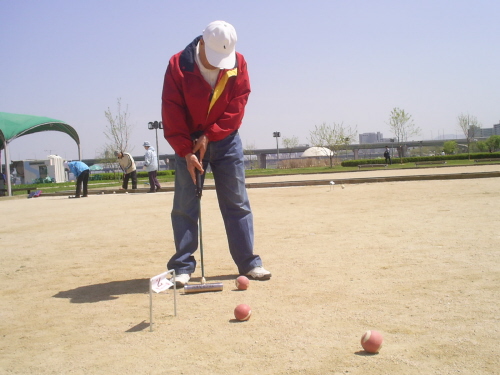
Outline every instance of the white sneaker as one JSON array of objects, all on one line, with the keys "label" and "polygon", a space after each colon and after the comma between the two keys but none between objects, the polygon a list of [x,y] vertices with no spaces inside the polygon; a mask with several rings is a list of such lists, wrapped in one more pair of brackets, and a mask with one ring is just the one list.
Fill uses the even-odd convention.
[{"label": "white sneaker", "polygon": [[254,268],[247,273],[246,276],[250,276],[252,279],[257,280],[267,280],[271,278],[272,274],[261,266]]},{"label": "white sneaker", "polygon": [[183,287],[189,282],[190,278],[190,274],[176,274],[174,281],[175,281],[176,285],[176,287]]}]

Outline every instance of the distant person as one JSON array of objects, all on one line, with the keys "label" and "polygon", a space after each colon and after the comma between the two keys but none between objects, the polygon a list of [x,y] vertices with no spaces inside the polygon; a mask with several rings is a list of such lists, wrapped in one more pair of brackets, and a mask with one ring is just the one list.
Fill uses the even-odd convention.
[{"label": "distant person", "polygon": [[240,273],[259,280],[265,280],[271,278],[271,273],[263,268],[261,258],[254,253],[254,236],[253,217],[245,185],[244,158],[242,144],[238,131],[241,125],[246,104],[251,90],[246,61],[243,56],[235,51],[237,35],[233,25],[223,21],[214,21],[206,27],[202,35],[198,36],[182,51],[171,57],[165,74],[162,98],[162,119],[165,137],[175,152],[175,186],[173,206],[171,216],[176,252],[168,262],[167,268],[176,270],[175,282],[179,286],[185,286],[196,267],[196,260],[193,254],[198,248],[198,230],[199,208],[195,188],[195,170],[199,173],[203,184],[205,172],[210,165],[212,170],[220,209],[224,222],[230,253]]},{"label": "distant person", "polygon": [[[71,173],[77,178],[76,185],[76,192],[74,198],[87,197],[88,195],[88,183],[90,171],[87,165],[81,161],[72,161],[68,163],[68,167]],[[83,196],[81,194],[83,190]]]},{"label": "distant person", "polygon": [[386,163],[388,164],[392,164],[391,158],[390,151],[388,147],[389,146],[386,146],[384,154],[385,160]]},{"label": "distant person", "polygon": [[145,156],[144,166],[148,172],[149,181],[150,187],[149,193],[154,193],[161,189],[161,186],[157,178],[158,164],[157,157],[154,147],[153,148],[147,140],[143,145],[146,151]]},{"label": "distant person", "polygon": [[123,183],[121,189],[126,191],[128,188],[128,182],[130,178],[132,181],[132,189],[137,189],[137,174],[135,162],[132,156],[128,153],[124,153],[120,151],[115,151],[115,155],[118,159],[119,164],[124,174]]}]

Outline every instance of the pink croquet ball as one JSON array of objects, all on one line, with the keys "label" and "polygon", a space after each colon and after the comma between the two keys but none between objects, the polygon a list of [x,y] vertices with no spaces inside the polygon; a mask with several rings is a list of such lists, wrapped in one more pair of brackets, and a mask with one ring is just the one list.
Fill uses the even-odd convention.
[{"label": "pink croquet ball", "polygon": [[361,339],[361,344],[364,350],[369,353],[378,353],[381,347],[382,347],[383,339],[382,335],[377,331],[373,330],[367,330],[363,335]]},{"label": "pink croquet ball", "polygon": [[240,321],[245,321],[250,319],[252,312],[251,307],[245,304],[241,304],[235,307],[234,314],[235,318]]},{"label": "pink croquet ball", "polygon": [[235,284],[238,290],[244,290],[248,289],[250,281],[249,280],[246,276],[240,276],[235,280]]}]

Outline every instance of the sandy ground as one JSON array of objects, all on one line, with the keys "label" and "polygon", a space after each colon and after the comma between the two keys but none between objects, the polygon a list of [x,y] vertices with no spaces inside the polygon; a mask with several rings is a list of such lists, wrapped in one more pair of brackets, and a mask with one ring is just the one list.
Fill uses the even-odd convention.
[{"label": "sandy ground", "polygon": [[[273,272],[273,279],[263,282],[252,281],[248,291],[235,291],[236,269],[229,255],[214,191],[206,190],[202,201],[205,259],[205,270],[209,282],[224,282],[223,292],[177,295],[177,317],[173,316],[173,291],[153,295],[155,330],[150,333],[148,279],[164,271],[167,260],[174,250],[169,216],[173,193],[97,195],[77,200],[64,197],[43,197],[31,199],[0,199],[0,283],[0,374],[397,374],[499,374],[499,350],[496,343],[500,333],[500,229],[500,178],[451,180],[389,182],[326,186],[249,189],[256,227],[256,252],[262,256],[265,266]],[[378,329],[384,336],[384,346],[378,355],[367,355],[360,346],[360,336],[368,329]],[[415,174],[498,171],[500,166],[413,170]],[[249,322],[235,322],[232,309],[239,303],[249,304],[254,311]],[[367,171],[352,175],[366,177],[410,172],[406,171]],[[198,282],[201,273],[198,269],[193,282]],[[335,178],[323,175],[309,178]]]}]

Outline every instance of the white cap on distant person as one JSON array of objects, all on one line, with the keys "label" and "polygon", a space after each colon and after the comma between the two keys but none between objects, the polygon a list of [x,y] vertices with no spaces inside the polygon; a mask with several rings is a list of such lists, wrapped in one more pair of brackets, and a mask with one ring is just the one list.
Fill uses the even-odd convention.
[{"label": "white cap on distant person", "polygon": [[223,69],[230,69],[234,68],[236,59],[235,52],[235,48],[237,40],[237,36],[236,31],[232,25],[224,21],[214,21],[207,26],[203,32],[203,39],[205,43],[205,52],[208,62],[213,66]]}]

